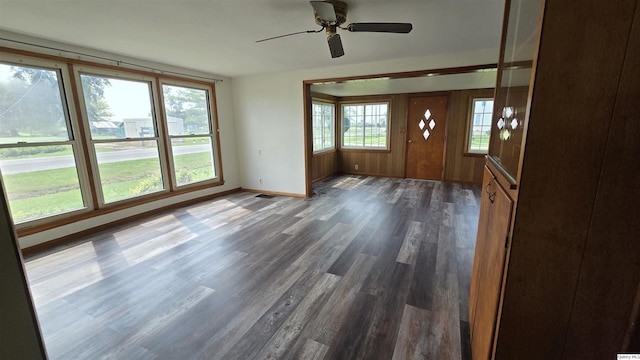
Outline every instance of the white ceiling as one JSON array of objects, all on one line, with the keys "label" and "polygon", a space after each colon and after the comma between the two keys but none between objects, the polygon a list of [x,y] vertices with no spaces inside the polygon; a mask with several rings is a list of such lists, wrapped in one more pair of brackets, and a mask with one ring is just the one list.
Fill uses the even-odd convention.
[{"label": "white ceiling", "polygon": [[346,55],[337,59],[331,59],[324,33],[300,35],[259,43],[255,40],[287,33],[318,28],[314,21],[312,8],[307,0],[69,0],[0,0],[0,29],[153,61],[230,77],[311,68],[452,53],[491,48],[498,50],[504,0],[347,0],[349,7],[347,22],[411,22],[414,29],[410,34],[358,33],[340,32]]}]

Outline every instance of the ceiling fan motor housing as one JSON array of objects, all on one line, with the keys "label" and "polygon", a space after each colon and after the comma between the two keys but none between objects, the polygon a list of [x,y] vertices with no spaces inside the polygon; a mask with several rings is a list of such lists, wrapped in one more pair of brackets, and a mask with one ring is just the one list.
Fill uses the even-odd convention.
[{"label": "ceiling fan motor housing", "polygon": [[318,14],[314,12],[315,20],[318,25],[323,26],[327,26],[332,25],[339,26],[346,22],[346,16],[348,8],[347,4],[341,1],[335,0],[326,0],[325,2],[333,5],[335,11],[336,19],[335,23],[332,21],[327,23],[326,19],[322,19]]}]

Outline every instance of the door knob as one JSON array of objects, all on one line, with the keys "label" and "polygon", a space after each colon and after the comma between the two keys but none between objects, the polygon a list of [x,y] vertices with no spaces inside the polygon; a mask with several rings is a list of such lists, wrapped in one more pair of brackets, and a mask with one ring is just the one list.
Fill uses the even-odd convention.
[{"label": "door knob", "polygon": [[412,140],[408,140],[408,143],[412,143]]}]

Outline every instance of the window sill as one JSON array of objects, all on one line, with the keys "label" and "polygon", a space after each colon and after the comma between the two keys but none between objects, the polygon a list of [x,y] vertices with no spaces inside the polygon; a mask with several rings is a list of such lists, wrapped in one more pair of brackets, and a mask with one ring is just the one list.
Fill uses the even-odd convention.
[{"label": "window sill", "polygon": [[488,154],[484,153],[472,153],[466,152],[462,154],[464,155],[462,156],[467,157],[472,157],[483,158]]},{"label": "window sill", "polygon": [[331,148],[333,149],[327,149],[314,152],[313,151],[313,156],[317,156],[329,154],[337,152],[337,149],[335,148]]},{"label": "window sill", "polygon": [[392,151],[389,149],[373,149],[375,148],[370,149],[366,149],[346,148],[340,148],[339,151],[342,152],[350,152],[359,153],[357,152],[364,153],[389,153]]}]

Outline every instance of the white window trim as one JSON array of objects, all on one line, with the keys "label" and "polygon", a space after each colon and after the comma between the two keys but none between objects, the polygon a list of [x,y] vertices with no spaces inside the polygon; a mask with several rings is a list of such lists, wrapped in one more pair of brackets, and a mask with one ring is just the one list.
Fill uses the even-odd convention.
[{"label": "white window trim", "polygon": [[[336,146],[337,116],[337,111],[338,107],[336,103],[327,100],[317,99],[313,98],[312,101],[312,107],[314,104],[327,105],[331,105],[333,108],[333,142],[331,147],[325,147],[319,150],[314,150],[312,154],[319,154],[327,152],[336,151]],[[312,112],[312,139],[315,144],[315,138],[313,135],[313,109]],[[324,135],[324,131],[323,134]]]},{"label": "white window trim", "polygon": [[[472,134],[474,123],[473,125],[475,113],[474,110],[476,101],[495,101],[494,97],[482,96],[471,96],[469,104],[469,109],[467,118],[467,122],[465,148],[465,153],[469,154],[478,155],[484,155],[488,153],[488,148],[491,142],[487,141],[487,150],[471,149]],[[489,131],[491,127],[491,124],[489,124]],[[491,115],[493,111],[491,108]]]},{"label": "white window trim", "polygon": [[[391,100],[365,100],[361,101],[357,100],[340,102],[339,117],[340,115],[340,148],[346,150],[371,151],[390,151],[391,135],[391,117],[392,105]],[[386,135],[387,133],[385,147],[363,146],[346,146],[344,143],[343,118],[343,106],[374,105],[378,104],[386,104],[387,106]]]}]

